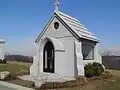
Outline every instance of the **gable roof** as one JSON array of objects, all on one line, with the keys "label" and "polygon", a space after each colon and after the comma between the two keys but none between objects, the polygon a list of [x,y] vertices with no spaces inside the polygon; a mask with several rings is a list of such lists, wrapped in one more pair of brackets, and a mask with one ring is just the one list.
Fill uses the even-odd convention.
[{"label": "gable roof", "polygon": [[85,26],[80,23],[80,21],[70,16],[59,11],[55,11],[53,15],[50,20],[49,20],[47,24],[36,40],[35,42],[38,42],[46,30],[47,28],[55,17],[61,21],[64,25],[64,26],[68,27],[69,31],[78,39],[83,38],[84,39],[91,40],[97,42],[99,42],[98,38],[97,38],[90,32],[88,30]]}]

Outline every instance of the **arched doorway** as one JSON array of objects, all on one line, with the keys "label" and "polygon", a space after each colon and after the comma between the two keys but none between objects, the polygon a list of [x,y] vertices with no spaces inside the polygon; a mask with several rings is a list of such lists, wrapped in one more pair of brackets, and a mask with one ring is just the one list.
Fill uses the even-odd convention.
[{"label": "arched doorway", "polygon": [[43,71],[46,72],[54,73],[54,54],[55,56],[54,52],[54,48],[53,44],[49,41],[48,40],[44,47],[43,56]]}]

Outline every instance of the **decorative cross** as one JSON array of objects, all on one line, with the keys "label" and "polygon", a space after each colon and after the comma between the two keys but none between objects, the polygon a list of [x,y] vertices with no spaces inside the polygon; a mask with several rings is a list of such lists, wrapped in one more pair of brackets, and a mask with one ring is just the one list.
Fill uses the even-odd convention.
[{"label": "decorative cross", "polygon": [[58,11],[59,3],[60,5],[60,0],[54,0],[54,4],[55,8],[54,6],[55,11]]}]

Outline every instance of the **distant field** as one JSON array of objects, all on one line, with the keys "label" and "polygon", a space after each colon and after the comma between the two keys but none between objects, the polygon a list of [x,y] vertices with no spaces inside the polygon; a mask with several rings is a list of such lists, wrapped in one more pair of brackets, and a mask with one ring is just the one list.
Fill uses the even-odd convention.
[{"label": "distant field", "polygon": [[25,62],[32,63],[33,59],[33,57],[29,56],[17,55],[5,55],[6,60],[9,61],[14,61]]},{"label": "distant field", "polygon": [[28,67],[30,67],[32,63],[23,62],[13,61],[7,61],[8,64],[13,64],[22,65]]}]

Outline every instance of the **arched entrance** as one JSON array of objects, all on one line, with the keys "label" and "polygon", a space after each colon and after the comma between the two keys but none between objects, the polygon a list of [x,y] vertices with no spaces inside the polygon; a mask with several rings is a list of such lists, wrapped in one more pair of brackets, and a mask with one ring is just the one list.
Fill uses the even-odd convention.
[{"label": "arched entrance", "polygon": [[53,44],[49,41],[48,40],[44,47],[43,56],[43,71],[46,72],[54,73],[54,54],[55,56],[54,52],[54,48]]}]

